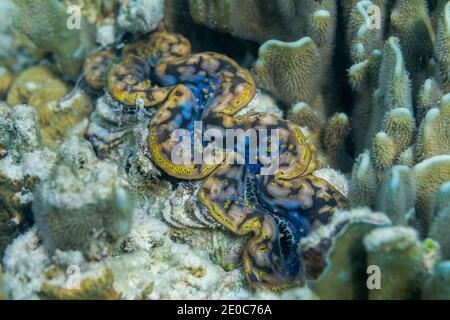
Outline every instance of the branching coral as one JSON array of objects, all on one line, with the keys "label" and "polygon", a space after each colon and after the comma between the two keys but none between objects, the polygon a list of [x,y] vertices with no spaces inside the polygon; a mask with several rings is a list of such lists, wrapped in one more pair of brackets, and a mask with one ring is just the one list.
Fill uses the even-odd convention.
[{"label": "branching coral", "polygon": [[411,168],[401,165],[393,167],[386,172],[381,185],[377,194],[376,210],[383,212],[396,224],[403,225],[407,225],[407,216],[413,214],[414,207],[416,202],[416,182]]},{"label": "branching coral", "polygon": [[402,44],[402,50],[406,60],[407,67],[410,72],[414,72],[429,60],[433,53],[435,37],[428,11],[427,4],[422,0],[397,0],[392,9],[390,24],[393,33],[397,34]]},{"label": "branching coral", "polygon": [[375,203],[377,188],[377,181],[376,172],[373,164],[371,160],[370,152],[367,151],[361,154],[360,154],[353,167],[353,168],[349,193],[349,200],[352,207],[367,206],[372,207]]},{"label": "branching coral", "polygon": [[[443,89],[447,92],[450,90],[450,25],[450,3],[446,2],[448,3],[443,7],[441,11],[438,9],[435,11],[440,15],[438,23],[437,35],[436,44],[436,55],[441,67],[441,76]],[[443,6],[446,1],[440,1]]]},{"label": "branching coral", "polygon": [[338,113],[331,117],[326,125],[324,130],[323,143],[328,156],[328,164],[336,168],[342,168],[346,173],[351,165],[351,159],[346,152],[346,143],[351,131],[350,126],[350,122],[348,116],[344,113]]},{"label": "branching coral", "polygon": [[307,37],[291,43],[286,43],[275,40],[271,40],[265,43],[259,50],[259,60],[257,61],[253,72],[259,85],[266,89],[287,104],[292,104],[298,102],[304,102],[309,104],[313,104],[320,87],[322,62],[319,49],[314,43],[311,38]]},{"label": "branching coral", "polygon": [[450,214],[450,182],[445,182],[439,189],[436,193],[433,202],[432,222],[430,230],[429,237],[437,241],[440,245],[441,249],[441,253],[444,259],[450,259],[450,239],[448,235],[447,228],[449,222]]},{"label": "branching coral", "polygon": [[[440,59],[438,52],[443,51],[438,44],[442,39],[438,32],[435,46],[435,33],[424,1],[396,1],[392,8],[390,25],[384,25],[381,34],[375,30],[366,30],[372,39],[381,39],[383,33],[395,36],[388,39],[383,50],[374,42],[370,43],[375,46],[366,51],[363,41],[358,39],[361,34],[348,32],[350,43],[362,43],[360,47],[361,51],[352,51],[352,60],[354,64],[349,70],[350,79],[358,95],[353,115],[353,127],[355,134],[355,144],[357,153],[367,149],[362,156],[370,163],[369,167],[375,168],[375,180],[379,185],[371,184],[374,196],[370,196],[354,204],[364,205],[384,211],[397,223],[415,225],[423,236],[428,232],[432,218],[432,203],[436,190],[448,179],[445,157],[448,153],[448,118],[447,113],[448,97],[445,85],[446,78],[440,70],[445,69],[445,60]],[[364,190],[367,184],[362,185],[356,173],[360,167],[357,161],[352,177],[350,198],[358,198],[358,194]],[[438,23],[447,14],[442,1],[435,10],[434,26],[436,31]],[[357,7],[361,15],[367,14],[362,8],[372,5],[367,1],[360,1]],[[364,20],[352,19],[354,29],[359,23],[361,32],[364,28]],[[373,72],[379,68],[378,75]],[[398,165],[405,165],[411,169]]]},{"label": "branching coral", "polygon": [[416,165],[413,170],[416,178],[417,190],[417,194],[416,213],[419,220],[426,233],[430,226],[432,221],[433,203],[434,196],[436,192],[442,184],[450,180],[450,155],[442,155],[430,158]]},{"label": "branching coral", "polygon": [[415,148],[416,158],[419,160],[427,159],[437,155],[441,155],[450,154],[450,93],[441,98],[441,102],[439,108],[433,108],[427,112],[420,126]]},{"label": "branching coral", "polygon": [[[398,108],[404,108],[411,112],[413,111],[411,86],[409,76],[406,69],[398,39],[394,38],[390,38],[386,43],[384,50],[383,59],[380,69],[379,82],[378,88],[374,94],[375,104],[376,108],[373,108],[367,137],[370,141],[376,133],[381,129],[385,114]],[[398,133],[403,135],[403,132]]]},{"label": "branching coral", "polygon": [[438,82],[433,78],[427,79],[419,90],[417,101],[416,118],[420,123],[423,119],[428,111],[433,108],[439,105],[439,101],[440,101],[443,95],[441,88]]},{"label": "branching coral", "polygon": [[234,0],[220,1],[190,0],[189,5],[191,14],[195,22],[215,29],[222,32],[229,32],[245,38],[260,41],[264,41],[273,38],[290,41],[297,39],[301,36],[298,20],[301,13],[296,11],[296,5],[293,0],[285,1],[276,1],[272,3],[254,0],[240,1]]}]

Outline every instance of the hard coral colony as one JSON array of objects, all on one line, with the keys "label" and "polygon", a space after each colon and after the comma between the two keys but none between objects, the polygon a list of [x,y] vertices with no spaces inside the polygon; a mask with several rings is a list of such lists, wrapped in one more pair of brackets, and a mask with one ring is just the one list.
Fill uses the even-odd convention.
[{"label": "hard coral colony", "polygon": [[[397,299],[448,299],[450,239],[447,233],[450,214],[450,0],[275,0],[104,0],[44,1],[8,0],[0,2],[0,49],[0,93],[0,298],[27,299],[164,299],[168,298]],[[374,265],[381,269],[381,288],[370,290],[366,274]],[[79,287],[71,288],[72,271],[79,272]]]}]

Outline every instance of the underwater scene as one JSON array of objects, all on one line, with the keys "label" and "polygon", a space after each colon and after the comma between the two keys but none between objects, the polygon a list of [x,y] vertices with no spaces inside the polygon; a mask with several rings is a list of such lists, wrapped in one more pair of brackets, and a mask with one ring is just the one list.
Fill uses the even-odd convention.
[{"label": "underwater scene", "polygon": [[450,0],[0,0],[0,300],[385,300],[450,299]]}]

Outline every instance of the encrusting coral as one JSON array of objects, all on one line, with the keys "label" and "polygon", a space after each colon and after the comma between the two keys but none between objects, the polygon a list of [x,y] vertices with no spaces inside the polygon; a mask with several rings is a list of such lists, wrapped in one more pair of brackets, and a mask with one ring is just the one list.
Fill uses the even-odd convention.
[{"label": "encrusting coral", "polygon": [[84,279],[79,283],[79,287],[75,288],[63,288],[47,282],[42,285],[40,293],[40,297],[45,300],[117,300],[121,297],[113,288],[114,277],[112,271],[106,268],[98,278],[90,278]]},{"label": "encrusting coral", "polygon": [[25,103],[30,105],[36,109],[38,115],[40,131],[41,141],[44,146],[54,149],[58,146],[61,140],[68,137],[73,134],[82,137],[87,129],[87,119],[92,110],[91,101],[87,94],[83,91],[76,88],[72,88],[66,83],[59,79],[55,73],[47,67],[39,66],[34,66],[21,73],[13,83],[7,97],[7,101],[10,106],[14,106],[18,104]]}]

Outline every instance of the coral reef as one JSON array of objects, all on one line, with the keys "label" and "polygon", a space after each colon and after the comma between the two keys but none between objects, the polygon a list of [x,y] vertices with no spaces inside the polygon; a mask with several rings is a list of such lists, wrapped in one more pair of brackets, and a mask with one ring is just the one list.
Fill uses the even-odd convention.
[{"label": "coral reef", "polygon": [[125,32],[129,32],[137,36],[146,34],[154,30],[162,20],[163,14],[164,0],[130,0],[132,1],[122,2],[117,18],[119,27]]},{"label": "coral reef", "polygon": [[[80,21],[80,28],[67,28],[68,18],[64,4],[58,1],[54,0],[39,2],[27,0],[13,0],[12,10],[15,28],[24,34],[38,47],[54,54],[57,60],[57,64],[65,75],[71,77],[76,77],[78,74],[86,54],[93,48],[94,44],[93,33],[86,30],[90,27],[86,21]],[[82,29],[81,24],[84,24]]]},{"label": "coral reef", "polygon": [[269,40],[260,47],[259,52],[259,59],[256,63],[253,72],[259,85],[273,94],[278,99],[287,104],[293,104],[297,102],[303,102],[309,104],[314,103],[321,81],[321,58],[319,50],[310,37],[306,37],[294,42],[286,43],[276,40]]},{"label": "coral reef", "polygon": [[92,0],[0,0],[0,299],[403,299],[449,299],[447,274],[450,245],[448,232],[450,191],[450,0],[273,0]]},{"label": "coral reef", "polygon": [[[156,32],[141,40],[124,48],[122,59],[110,68],[107,74],[107,90],[112,97],[126,107],[148,108],[162,104],[149,123],[149,151],[154,162],[166,173],[180,179],[195,180],[207,177],[199,192],[199,201],[207,207],[214,218],[231,231],[241,235],[254,231],[255,235],[248,243],[244,256],[244,268],[248,278],[255,287],[268,286],[276,290],[287,282],[292,282],[299,272],[299,264],[294,249],[302,234],[314,226],[328,221],[327,212],[332,213],[335,207],[344,205],[345,200],[327,181],[308,175],[315,167],[314,157],[301,132],[290,123],[268,115],[255,113],[236,117],[231,116],[249,103],[255,93],[255,85],[251,76],[228,57],[213,53],[189,54],[191,46],[188,40],[176,34]],[[233,128],[245,131],[251,128],[278,128],[284,132],[281,138],[282,144],[279,151],[286,165],[286,169],[278,169],[274,178],[262,179],[251,166],[210,164],[204,158],[198,165],[194,164],[196,151],[179,150],[180,156],[189,162],[175,163],[172,156],[177,147],[173,140],[173,134],[178,130],[185,130],[196,139],[194,120],[198,117],[203,120],[205,129],[212,128],[222,130]],[[252,262],[261,251],[270,256],[272,245],[279,259],[288,259],[286,267],[283,262],[267,274]],[[267,203],[276,212],[292,207],[307,209],[309,213],[292,221],[277,215],[271,218],[259,202]],[[248,151],[236,146],[228,146],[224,156],[239,162],[239,158],[247,156]],[[272,200],[289,188],[294,200],[284,200],[294,203],[284,205]],[[285,237],[293,233],[292,243],[280,244],[281,231],[272,232],[273,229],[287,229]],[[264,247],[251,249],[259,241],[258,236],[271,240]],[[288,246],[292,256],[282,257],[282,245]],[[295,189],[299,187],[305,190],[305,197],[296,194]],[[266,199],[258,200],[255,194],[267,192]],[[227,185],[243,185],[224,192]],[[300,224],[304,230],[299,233],[295,229],[295,224]],[[227,176],[222,183],[216,184],[220,176]],[[261,151],[256,150],[258,157],[266,157]],[[269,185],[278,186],[279,191],[270,189]],[[213,143],[204,148],[215,148]],[[316,196],[320,205],[316,207]],[[237,210],[243,210],[244,214],[239,214]],[[241,173],[235,177],[235,171]]]},{"label": "coral reef", "polygon": [[381,212],[383,212],[391,219],[394,224],[403,225],[407,225],[407,217],[414,214],[417,190],[415,177],[411,168],[401,165],[397,165],[388,170],[383,178],[383,182],[378,191],[376,202],[376,209]]},{"label": "coral reef", "polygon": [[425,251],[422,244],[419,242],[416,231],[414,229],[403,227],[390,227],[392,228],[376,229],[369,233],[364,239],[364,244],[367,251],[367,265],[373,265],[379,267],[381,271],[381,286],[380,290],[373,290],[369,291],[369,299],[386,300],[417,299],[421,287],[427,272],[424,262]]},{"label": "coral reef", "polygon": [[329,226],[324,226],[315,233],[303,240],[301,244],[302,254],[306,261],[307,273],[310,278],[308,285],[321,299],[366,299],[368,292],[366,284],[367,279],[365,253],[363,239],[370,231],[380,227],[390,226],[391,222],[385,215],[364,209],[355,209],[347,212],[339,212]]},{"label": "coral reef", "polygon": [[422,298],[425,300],[448,300],[450,295],[448,283],[450,282],[448,271],[449,273],[450,261],[444,261],[437,264],[433,270],[433,274],[428,280],[424,286],[422,294]]},{"label": "coral reef", "polygon": [[41,147],[36,111],[32,107],[25,105],[19,105],[11,109],[4,104],[0,104],[0,144],[2,149],[0,163],[0,257],[10,241],[17,235],[19,231],[29,223],[30,204],[32,199],[32,191],[38,181],[48,178],[55,158],[53,153]]},{"label": "coral reef", "polygon": [[450,180],[450,155],[444,155],[442,156],[437,156],[426,160],[420,163],[413,168],[415,176],[417,188],[416,215],[420,222],[426,233],[430,226],[432,219],[432,211],[434,195],[441,185]]},{"label": "coral reef", "polygon": [[422,121],[419,131],[415,148],[415,151],[417,159],[421,160],[430,158],[434,156],[441,155],[450,154],[450,130],[449,126],[450,112],[450,93],[441,98],[440,106],[437,108],[433,108],[428,111]]},{"label": "coral reef", "polygon": [[7,294],[3,278],[3,274],[1,266],[0,268],[0,301],[2,300],[6,300],[8,298],[8,294]]},{"label": "coral reef", "polygon": [[4,281],[8,288],[13,288],[11,294],[13,299],[59,298],[66,299],[104,299],[109,298],[140,299],[247,299],[250,294],[245,288],[245,280],[242,274],[237,271],[227,272],[209,260],[207,254],[195,250],[185,245],[173,243],[162,235],[160,222],[153,220],[142,225],[134,224],[134,235],[145,234],[162,238],[155,242],[145,242],[143,247],[137,248],[131,252],[103,259],[99,261],[87,261],[79,251],[58,251],[50,258],[39,242],[35,227],[18,237],[6,252],[4,262]]},{"label": "coral reef", "polygon": [[440,244],[441,252],[443,259],[450,259],[450,244],[448,235],[446,229],[447,224],[449,216],[450,204],[449,198],[450,194],[450,182],[445,182],[439,189],[436,193],[433,202],[432,222],[430,230],[429,237],[435,240]]},{"label": "coral reef", "polygon": [[8,93],[7,101],[10,106],[14,106],[18,104],[25,103],[30,105],[36,109],[38,116],[41,140],[43,145],[48,147],[54,149],[58,146],[61,140],[75,134],[82,137],[87,129],[87,119],[92,110],[91,101],[85,92],[76,88],[72,88],[67,84],[58,78],[55,73],[47,67],[39,66],[34,66],[22,72],[13,83]]},{"label": "coral reef", "polygon": [[360,154],[356,160],[353,167],[351,178],[350,188],[349,193],[349,200],[352,207],[364,206],[373,207],[375,203],[376,196],[377,190],[377,183],[376,172],[373,164],[371,160],[371,156],[369,151]]},{"label": "coral reef", "polygon": [[190,12],[195,22],[222,32],[227,32],[240,37],[261,42],[271,39],[278,39],[282,41],[293,41],[299,39],[307,33],[312,33],[318,41],[328,46],[332,40],[336,25],[336,13],[337,7],[334,1],[311,2],[302,0],[298,1],[293,0],[268,2],[253,0],[245,1],[231,0],[221,1],[189,0],[189,6]]},{"label": "coral reef", "polygon": [[121,187],[116,167],[109,163],[98,161],[89,142],[81,140],[74,136],[60,146],[57,155],[58,160],[50,174],[49,179],[40,183],[34,191],[33,210],[39,235],[46,249],[52,254],[56,249],[67,250],[79,250],[88,256],[100,257],[108,253],[109,244],[113,245],[119,240],[127,235],[130,227],[132,212],[130,200],[125,190]]}]

